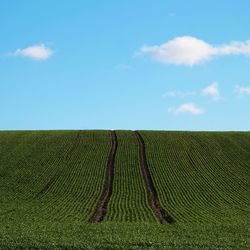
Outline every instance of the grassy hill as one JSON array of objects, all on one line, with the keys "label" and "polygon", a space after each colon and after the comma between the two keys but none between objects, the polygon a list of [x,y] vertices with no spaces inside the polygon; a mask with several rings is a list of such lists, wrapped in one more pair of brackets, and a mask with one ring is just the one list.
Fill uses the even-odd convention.
[{"label": "grassy hill", "polygon": [[92,249],[250,249],[250,133],[244,132],[169,132],[141,131],[137,134],[133,131],[42,131],[14,131],[12,132],[0,132],[0,249],[25,248],[39,249],[43,248]]}]

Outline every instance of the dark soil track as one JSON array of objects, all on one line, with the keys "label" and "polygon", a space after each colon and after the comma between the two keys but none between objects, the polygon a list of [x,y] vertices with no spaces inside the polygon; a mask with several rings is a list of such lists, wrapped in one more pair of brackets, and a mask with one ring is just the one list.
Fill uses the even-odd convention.
[{"label": "dark soil track", "polygon": [[159,203],[156,190],[149,170],[147,162],[145,148],[145,144],[143,139],[141,135],[138,131],[134,131],[137,138],[139,147],[139,159],[141,170],[147,192],[148,202],[151,208],[155,215],[159,220],[161,224],[170,224],[174,222],[173,218],[163,209]]},{"label": "dark soil track", "polygon": [[112,194],[112,190],[114,174],[114,165],[116,152],[118,143],[117,141],[117,137],[115,131],[111,131],[111,139],[112,145],[109,154],[107,162],[106,174],[103,186],[101,195],[97,203],[96,208],[93,214],[88,221],[90,223],[96,223],[102,221],[107,211],[107,206],[109,201]]}]

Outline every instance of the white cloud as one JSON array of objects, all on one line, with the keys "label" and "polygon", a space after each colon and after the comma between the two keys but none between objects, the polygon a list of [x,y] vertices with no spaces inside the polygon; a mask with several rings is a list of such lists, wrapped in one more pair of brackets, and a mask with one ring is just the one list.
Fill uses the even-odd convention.
[{"label": "white cloud", "polygon": [[235,91],[239,94],[243,94],[250,95],[250,87],[246,86],[241,86],[237,85],[235,88]]},{"label": "white cloud", "polygon": [[185,97],[190,96],[194,96],[197,94],[194,92],[190,92],[174,91],[169,91],[165,93],[164,92],[163,97]]},{"label": "white cloud", "polygon": [[216,46],[210,44],[204,41],[191,36],[184,36],[180,37],[177,37],[165,43],[160,45],[148,46],[144,46],[138,51],[137,55],[145,54],[150,56],[154,59],[163,63],[168,64],[182,65],[191,66],[199,64],[212,59],[217,56],[234,55],[250,55],[250,40],[242,42],[230,42],[229,44]]},{"label": "white cloud", "polygon": [[220,99],[220,95],[218,86],[217,82],[214,82],[207,87],[202,90],[203,95],[211,97],[214,101],[215,99],[215,101]]},{"label": "white cloud", "polygon": [[173,109],[174,108],[170,108],[168,111],[177,115],[183,113],[191,113],[193,115],[200,115],[204,113],[204,110],[196,105],[197,104],[191,103],[186,103],[184,104],[183,104],[177,108]]},{"label": "white cloud", "polygon": [[47,47],[43,44],[39,45],[36,45],[32,46],[22,49],[18,49],[14,52],[14,56],[28,57],[29,58],[36,60],[46,60],[52,56],[53,52],[50,48]]}]

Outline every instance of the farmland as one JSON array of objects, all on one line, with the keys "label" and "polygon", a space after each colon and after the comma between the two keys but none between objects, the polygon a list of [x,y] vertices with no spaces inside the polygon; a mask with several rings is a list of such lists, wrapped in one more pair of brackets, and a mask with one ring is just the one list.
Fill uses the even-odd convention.
[{"label": "farmland", "polygon": [[[0,135],[0,249],[27,248],[38,248],[58,249],[66,247],[70,249],[221,249],[250,249],[250,244],[250,154],[250,132],[193,132],[133,131],[43,131],[18,131],[8,132],[2,131]],[[165,224],[161,217],[168,218]]]}]

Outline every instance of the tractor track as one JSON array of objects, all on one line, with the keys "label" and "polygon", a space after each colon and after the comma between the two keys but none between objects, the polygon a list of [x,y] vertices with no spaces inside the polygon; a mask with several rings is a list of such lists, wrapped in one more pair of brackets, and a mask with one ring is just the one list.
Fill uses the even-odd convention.
[{"label": "tractor track", "polygon": [[141,172],[144,182],[147,193],[148,203],[152,210],[155,215],[158,219],[161,224],[170,224],[174,222],[173,218],[162,208],[159,202],[157,192],[152,179],[149,169],[146,157],[145,147],[145,143],[141,135],[138,131],[134,131],[135,135],[137,138],[139,149],[139,160]]},{"label": "tractor track", "polygon": [[114,169],[115,157],[118,143],[117,140],[117,136],[115,131],[110,131],[111,135],[111,143],[112,143],[107,162],[106,174],[102,190],[101,196],[100,196],[93,214],[88,221],[90,223],[94,223],[101,222],[103,219],[107,211],[107,206],[109,201],[112,194],[113,181],[114,175]]}]

